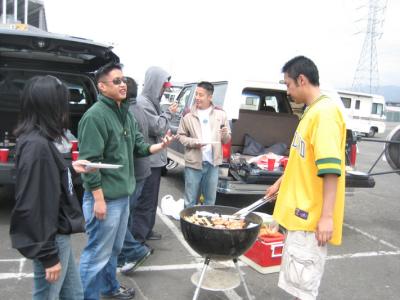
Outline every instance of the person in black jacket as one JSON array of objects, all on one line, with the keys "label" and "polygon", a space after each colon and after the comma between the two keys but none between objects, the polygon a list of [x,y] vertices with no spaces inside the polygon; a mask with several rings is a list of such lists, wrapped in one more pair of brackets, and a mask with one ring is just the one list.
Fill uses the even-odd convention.
[{"label": "person in black jacket", "polygon": [[73,173],[87,172],[84,165],[89,161],[78,160],[74,162],[71,169],[57,148],[58,144],[63,143],[65,129],[68,121],[69,90],[59,79],[53,76],[37,76],[30,79],[23,90],[21,102],[21,114],[18,126],[15,132],[17,142],[15,159],[16,163],[16,188],[15,193],[16,203],[11,215],[10,234],[13,248],[17,249],[23,256],[33,260],[34,274],[34,282],[33,299],[83,299],[83,293],[80,280],[79,273],[76,267],[71,247],[70,234],[84,232],[84,222],[79,202],[74,191],[72,180]]}]

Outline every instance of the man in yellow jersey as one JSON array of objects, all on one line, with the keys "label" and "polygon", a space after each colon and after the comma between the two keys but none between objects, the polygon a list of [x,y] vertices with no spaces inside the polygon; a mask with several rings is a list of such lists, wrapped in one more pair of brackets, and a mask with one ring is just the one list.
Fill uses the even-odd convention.
[{"label": "man in yellow jersey", "polygon": [[301,118],[291,145],[289,160],[284,175],[266,190],[266,197],[279,192],[274,211],[274,219],[287,230],[284,252],[278,286],[299,299],[303,300],[316,299],[324,268],[327,252],[327,242],[336,245],[341,244],[344,205],[345,173],[345,151],[346,127],[340,109],[335,102],[320,92],[319,85],[319,76],[317,67],[311,60],[303,56],[299,56],[290,60],[283,66],[284,80],[287,87],[287,94],[297,103],[304,103],[307,107]]}]

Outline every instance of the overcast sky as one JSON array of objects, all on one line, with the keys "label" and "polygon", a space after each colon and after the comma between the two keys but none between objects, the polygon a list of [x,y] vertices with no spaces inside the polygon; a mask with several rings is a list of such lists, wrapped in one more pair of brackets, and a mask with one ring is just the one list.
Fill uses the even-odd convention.
[{"label": "overcast sky", "polygon": [[[367,7],[356,9],[369,1],[361,0],[281,0],[277,1],[255,0],[238,1],[226,0],[203,0],[199,1],[183,0],[111,0],[45,0],[47,21],[49,31],[87,38],[100,42],[111,44],[125,66],[125,73],[142,82],[146,70],[149,66],[156,65],[163,67],[173,76],[172,81],[223,80],[233,76],[239,78],[270,81],[281,80],[280,69],[285,62],[296,55],[305,55],[313,59],[319,68],[322,82],[337,87],[346,87],[351,86],[363,44],[364,34],[354,34],[365,29],[366,23]],[[377,43],[380,80],[380,85],[400,85],[400,37],[400,0],[389,0],[383,27],[383,36]]]}]

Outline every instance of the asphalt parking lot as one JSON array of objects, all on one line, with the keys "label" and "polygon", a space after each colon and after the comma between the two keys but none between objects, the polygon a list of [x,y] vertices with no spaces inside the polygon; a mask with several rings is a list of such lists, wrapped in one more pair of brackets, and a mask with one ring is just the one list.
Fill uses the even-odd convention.
[{"label": "asphalt parking lot", "polygon": [[[354,196],[346,198],[346,207],[343,246],[329,248],[329,258],[320,291],[319,299],[400,299],[400,195],[399,190],[400,176],[396,174],[375,176],[376,186],[372,189],[355,189]],[[163,234],[163,240],[148,243],[155,249],[154,254],[130,277],[120,275],[121,282],[126,285],[136,287],[136,299],[151,300],[180,300],[192,298],[195,288],[190,279],[193,273],[201,268],[203,260],[185,243],[179,229],[179,223],[163,215],[159,211],[155,230]],[[0,299],[31,299],[32,267],[30,262],[24,259],[11,247],[8,233],[9,217],[12,205],[12,189],[2,187],[0,197]],[[292,299],[277,287],[278,274],[262,275],[244,264],[241,268],[244,273],[248,286],[255,299]],[[183,196],[183,175],[182,168],[178,167],[162,179],[160,196],[171,194],[176,200]],[[383,144],[368,142],[359,143],[358,168],[366,172],[382,149]],[[232,290],[221,292],[201,291],[198,299],[246,299],[246,294],[242,285]],[[73,240],[76,258],[79,259],[79,254],[85,243],[85,235],[75,235]],[[380,160],[375,171],[389,170],[389,166],[384,160]],[[233,272],[232,265],[212,264]],[[230,199],[232,205],[236,204],[241,199]]]}]

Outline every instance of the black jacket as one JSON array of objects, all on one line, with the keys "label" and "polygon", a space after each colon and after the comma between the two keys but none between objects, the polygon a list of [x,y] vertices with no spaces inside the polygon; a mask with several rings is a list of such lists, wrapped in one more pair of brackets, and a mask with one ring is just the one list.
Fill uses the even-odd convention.
[{"label": "black jacket", "polygon": [[80,205],[73,188],[71,171],[67,163],[52,142],[42,136],[37,131],[26,135],[21,135],[18,140],[16,150],[16,187],[15,191],[16,203],[11,215],[10,234],[13,248],[17,249],[24,256],[31,259],[37,258],[45,268],[53,266],[59,262],[58,249],[55,240],[56,234],[70,234],[84,231],[84,221]]}]

